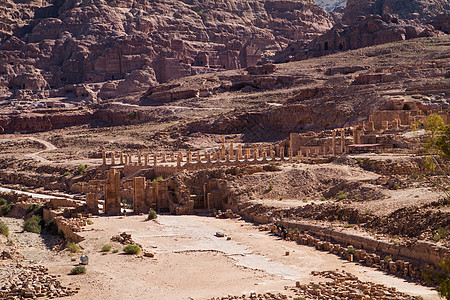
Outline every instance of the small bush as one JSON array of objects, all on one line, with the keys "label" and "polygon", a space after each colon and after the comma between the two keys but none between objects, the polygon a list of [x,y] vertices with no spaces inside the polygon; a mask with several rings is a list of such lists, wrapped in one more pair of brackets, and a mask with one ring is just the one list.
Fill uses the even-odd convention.
[{"label": "small bush", "polygon": [[271,183],[268,188],[269,191],[272,191],[273,190],[273,186]]},{"label": "small bush", "polygon": [[339,191],[338,196],[338,200],[342,200],[347,199],[347,193],[343,192],[344,191]]},{"label": "small bush", "polygon": [[120,251],[117,249],[115,249],[111,252],[114,253],[118,253]]},{"label": "small bush", "polygon": [[11,205],[8,203],[5,204],[0,207],[0,215],[5,216],[8,214],[11,209]]},{"label": "small bush", "polygon": [[127,245],[123,248],[123,251],[127,254],[139,254],[141,252],[141,248],[139,246],[131,244]]},{"label": "small bush", "polygon": [[347,254],[354,254],[356,250],[355,248],[351,247],[350,246],[347,250]]},{"label": "small bush", "polygon": [[79,246],[75,243],[73,242],[69,242],[67,245],[67,247],[71,253],[78,253],[80,250]]},{"label": "small bush", "polygon": [[29,232],[37,233],[40,234],[42,230],[41,224],[42,219],[41,217],[37,215],[33,215],[33,216],[25,221],[23,226],[23,230]]},{"label": "small bush", "polygon": [[150,209],[148,215],[147,219],[150,220],[156,219],[157,217],[157,216],[156,212],[152,209]]},{"label": "small bush", "polygon": [[75,267],[71,270],[70,275],[72,275],[85,274],[86,272],[86,268],[83,266],[77,266]]},{"label": "small bush", "polygon": [[103,252],[107,252],[111,251],[112,247],[110,244],[105,244],[104,246],[103,244],[102,251]]},{"label": "small bush", "polygon": [[326,201],[327,200],[326,197],[322,196],[320,200],[322,201]]},{"label": "small bush", "polygon": [[7,203],[7,201],[3,198],[0,197],[0,206],[1,206]]},{"label": "small bush", "polygon": [[40,215],[42,211],[43,211],[41,206],[35,204],[31,204],[27,207],[26,212],[26,214],[32,213],[34,215]]},{"label": "small bush", "polygon": [[4,222],[0,220],[0,234],[4,235],[5,236],[9,236],[9,228]]},{"label": "small bush", "polygon": [[445,239],[447,236],[449,232],[445,229],[446,228],[441,227],[439,229],[438,227],[437,233],[433,238],[433,239],[435,242],[439,242],[441,239]]},{"label": "small bush", "polygon": [[280,201],[284,199],[281,195],[279,198]]},{"label": "small bush", "polygon": [[86,222],[88,226],[89,225],[92,225],[93,223],[93,221],[89,219],[88,218]]},{"label": "small bush", "polygon": [[71,173],[68,171],[66,171],[63,175],[64,177],[69,176],[70,176]]},{"label": "small bush", "polygon": [[82,175],[87,171],[85,170],[89,167],[88,166],[87,164],[82,165],[84,164],[80,164],[77,168],[76,172],[75,170],[75,175]]}]

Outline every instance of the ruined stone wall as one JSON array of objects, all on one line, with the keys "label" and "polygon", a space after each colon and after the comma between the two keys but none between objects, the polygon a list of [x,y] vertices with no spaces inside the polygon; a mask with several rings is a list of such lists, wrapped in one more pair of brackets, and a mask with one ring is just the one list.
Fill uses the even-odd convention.
[{"label": "ruined stone wall", "polygon": [[78,228],[72,223],[71,223],[65,218],[61,216],[53,210],[44,208],[43,213],[43,218],[44,222],[48,223],[52,221],[57,227],[59,232],[63,233],[66,240],[78,243],[84,240],[85,239],[74,231],[79,230],[79,226]]}]

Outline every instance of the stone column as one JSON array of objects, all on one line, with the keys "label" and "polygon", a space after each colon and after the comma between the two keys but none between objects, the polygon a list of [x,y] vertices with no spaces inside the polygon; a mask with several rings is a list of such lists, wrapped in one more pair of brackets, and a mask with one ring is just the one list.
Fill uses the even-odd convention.
[{"label": "stone column", "polygon": [[141,153],[139,150],[138,155],[138,165],[142,165],[142,160]]},{"label": "stone column", "polygon": [[149,209],[145,203],[145,177],[134,177],[133,180],[133,207],[134,213],[148,213]]},{"label": "stone column", "polygon": [[246,154],[248,160],[250,157],[250,149],[249,148],[245,149],[246,151],[245,150]]},{"label": "stone column", "polygon": [[353,144],[357,144],[357,129],[353,128],[352,127],[353,139]]},{"label": "stone column", "polygon": [[124,161],[125,165],[128,165],[128,155],[125,154],[124,157]]},{"label": "stone column", "polygon": [[166,153],[163,153],[162,156],[162,162],[165,163],[166,161]]},{"label": "stone column", "polygon": [[394,119],[393,124],[393,128],[394,130],[398,130],[399,128],[399,119]]},{"label": "stone column", "polygon": [[382,129],[383,131],[387,131],[389,127],[388,121],[382,121]]},{"label": "stone column", "polygon": [[181,166],[182,156],[181,158],[180,152],[177,156],[177,167],[180,168]]},{"label": "stone column", "polygon": [[374,123],[373,121],[369,121],[368,126],[368,131],[371,132],[375,131]]},{"label": "stone column", "polygon": [[365,131],[365,125],[364,120],[360,120],[358,123],[358,126],[360,130]]},{"label": "stone column", "polygon": [[205,156],[208,163],[211,163],[211,155],[210,154],[205,152]]},{"label": "stone column", "polygon": [[322,147],[322,155],[325,156],[327,154],[326,147],[324,144]]},{"label": "stone column", "polygon": [[229,162],[230,160],[230,154],[228,153],[226,153],[226,159],[225,157],[226,162]]},{"label": "stone column", "polygon": [[289,161],[292,161],[293,157],[291,148],[289,146],[288,151],[289,157]]},{"label": "stone column", "polygon": [[145,153],[144,156],[144,165],[147,166],[148,166],[148,153]]},{"label": "stone column", "polygon": [[123,153],[122,152],[118,153],[120,154],[120,165],[123,165],[124,163],[123,157]]},{"label": "stone column", "polygon": [[230,158],[233,159],[234,157],[234,152],[233,143],[234,142],[230,141],[229,150]]},{"label": "stone column", "polygon": [[225,158],[225,135],[220,136],[222,137],[221,152],[221,159],[224,158]]},{"label": "stone column", "polygon": [[192,155],[190,151],[188,151],[186,155],[187,155],[187,163],[191,163],[192,159]]},{"label": "stone column", "polygon": [[157,166],[157,154],[153,154],[153,166]]},{"label": "stone column", "polygon": [[275,159],[275,151],[274,150],[270,150],[270,156],[272,161],[276,160]]},{"label": "stone column", "polygon": [[197,162],[201,162],[201,155],[199,149],[197,152]]},{"label": "stone column", "polygon": [[332,155],[335,155],[336,151],[336,133],[333,129],[332,134],[332,144],[331,149]]},{"label": "stone column", "polygon": [[103,165],[106,165],[106,151],[102,150],[102,153]]},{"label": "stone column", "polygon": [[258,149],[254,149],[253,154],[253,160],[256,161],[258,157]]},{"label": "stone column", "polygon": [[302,151],[300,150],[298,150],[297,155],[298,159],[300,159],[302,155]]},{"label": "stone column", "polygon": [[308,157],[309,157],[310,153],[310,149],[306,149],[305,152],[305,156]]},{"label": "stone column", "polygon": [[344,129],[341,128],[340,132],[341,134],[340,152],[341,154],[345,153],[345,134]]},{"label": "stone column", "polygon": [[172,151],[171,156],[171,162],[175,162],[175,155]]},{"label": "stone column", "polygon": [[89,213],[97,215],[99,213],[98,204],[98,194],[96,193],[87,193],[86,196],[86,203]]},{"label": "stone column", "polygon": [[112,152],[111,155],[111,165],[115,165],[115,152]]},{"label": "stone column", "polygon": [[104,191],[105,191],[105,213],[109,215],[113,215],[120,214],[121,210],[121,204],[120,197],[121,199],[120,182],[120,172],[115,169],[110,169],[108,173]]},{"label": "stone column", "polygon": [[243,159],[242,158],[242,145],[239,145],[238,148],[238,156],[237,160]]},{"label": "stone column", "polygon": [[280,156],[281,160],[284,160],[284,147],[280,147]]},{"label": "stone column", "polygon": [[128,156],[128,161],[129,165],[132,165],[132,157],[130,153]]}]

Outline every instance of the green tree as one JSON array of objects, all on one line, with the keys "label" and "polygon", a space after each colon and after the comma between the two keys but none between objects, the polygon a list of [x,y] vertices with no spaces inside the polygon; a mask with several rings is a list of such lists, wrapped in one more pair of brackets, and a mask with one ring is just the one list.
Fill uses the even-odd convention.
[{"label": "green tree", "polygon": [[425,161],[426,167],[433,171],[438,171],[445,176],[443,179],[447,183],[440,183],[432,181],[430,177],[425,176],[425,178],[432,182],[435,186],[445,193],[446,197],[450,197],[448,181],[450,179],[448,167],[448,161],[450,158],[450,125],[445,124],[442,118],[436,114],[432,114],[424,120],[414,125],[414,129],[423,128],[425,131],[425,142],[423,146],[423,153],[425,156]]}]

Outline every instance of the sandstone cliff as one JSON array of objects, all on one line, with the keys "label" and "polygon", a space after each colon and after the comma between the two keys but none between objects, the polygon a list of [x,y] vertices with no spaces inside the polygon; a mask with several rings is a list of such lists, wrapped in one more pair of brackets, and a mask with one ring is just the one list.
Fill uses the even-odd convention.
[{"label": "sandstone cliff", "polygon": [[104,99],[119,95],[142,91],[149,87],[174,78],[224,69],[233,69],[255,65],[260,61],[267,60],[293,40],[302,40],[305,44],[334,25],[331,16],[311,0],[260,0],[256,1],[234,0],[213,1],[205,0],[186,0],[152,1],[144,0],[122,1],[85,0],[81,1],[66,0],[32,1],[27,3],[17,0],[5,0],[5,5],[0,8],[0,88],[3,92],[2,98],[20,99],[18,90],[32,90],[47,98],[43,90],[63,88],[68,85],[114,81],[106,86],[91,87],[91,98],[99,97]]},{"label": "sandstone cliff", "polygon": [[402,19],[416,19],[425,22],[432,21],[437,15],[450,12],[450,2],[447,0],[348,0],[345,12],[343,17],[343,21],[348,24],[349,24],[359,16],[361,15],[376,14],[380,15],[389,14],[397,14]]}]

